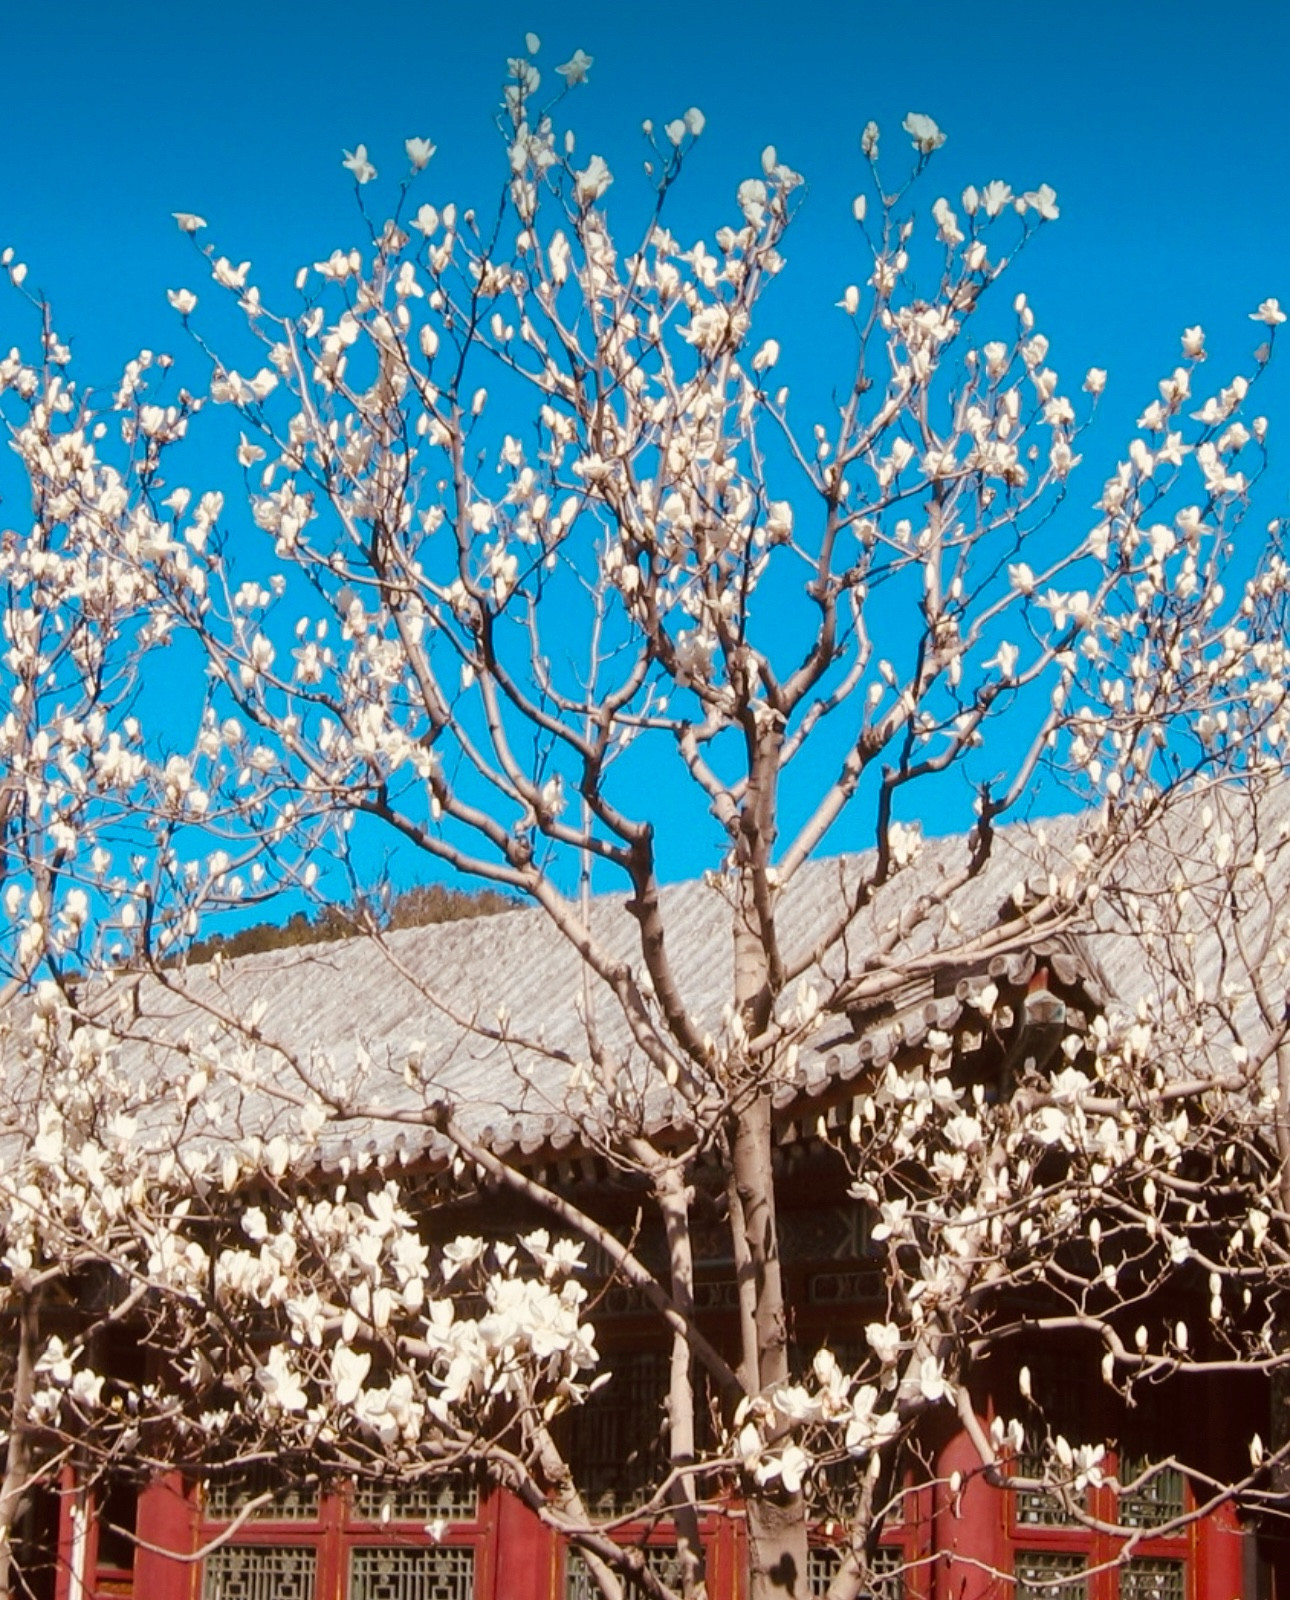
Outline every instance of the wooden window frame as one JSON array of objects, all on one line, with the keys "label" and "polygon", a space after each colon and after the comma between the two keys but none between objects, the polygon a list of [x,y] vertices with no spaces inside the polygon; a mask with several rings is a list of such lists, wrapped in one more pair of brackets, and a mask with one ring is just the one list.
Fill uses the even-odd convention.
[{"label": "wooden window frame", "polygon": [[[316,1552],[315,1600],[333,1600],[336,1596],[348,1597],[351,1553],[355,1548],[459,1548],[473,1551],[475,1592],[490,1595],[494,1575],[498,1494],[481,1487],[472,1518],[449,1521],[440,1540],[431,1539],[423,1517],[391,1515],[383,1520],[357,1516],[353,1488],[339,1486],[320,1489],[315,1517],[274,1518],[271,1510],[246,1518],[227,1539],[228,1545],[311,1548]],[[203,1548],[227,1533],[229,1521],[209,1519],[204,1504],[197,1528],[198,1548]],[[204,1566],[197,1593],[203,1594]]]},{"label": "wooden window frame", "polygon": [[[1005,1495],[1006,1532],[1015,1574],[1019,1558],[1029,1553],[1079,1555],[1093,1572],[1087,1581],[1087,1600],[1120,1600],[1120,1567],[1117,1558],[1130,1542],[1129,1536],[1117,1536],[1077,1521],[1045,1523],[1025,1522],[1018,1517],[1018,1496],[1010,1492]],[[1149,1527],[1136,1529],[1130,1560],[1164,1560],[1181,1563],[1183,1573],[1183,1600],[1199,1600],[1197,1548],[1202,1529],[1195,1519],[1178,1532],[1161,1534]],[[1100,1465],[1103,1482],[1087,1487],[1085,1505],[1090,1516],[1105,1524],[1118,1521],[1119,1489],[1105,1480],[1118,1477],[1119,1453],[1109,1450]],[[1184,1475],[1183,1481],[1184,1515],[1194,1512],[1192,1495]],[[1055,1589],[1055,1600],[1077,1591],[1069,1587]]]}]

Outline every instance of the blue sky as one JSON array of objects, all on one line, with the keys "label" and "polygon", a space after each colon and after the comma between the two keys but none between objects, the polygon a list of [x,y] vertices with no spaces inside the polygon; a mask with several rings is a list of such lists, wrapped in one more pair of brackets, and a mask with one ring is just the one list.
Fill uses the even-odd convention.
[{"label": "blue sky", "polygon": [[[0,183],[0,245],[13,244],[77,352],[82,380],[106,384],[138,347],[174,348],[182,338],[164,291],[184,283],[202,293],[204,272],[170,217],[179,208],[201,212],[218,252],[253,261],[252,278],[270,303],[287,301],[295,269],[361,237],[341,150],[363,141],[394,192],[407,135],[429,136],[439,150],[418,194],[437,203],[490,204],[505,174],[493,120],[507,55],[523,53],[526,30],[540,34],[545,78],[579,46],[596,58],[589,82],[566,110],[583,154],[603,152],[617,174],[609,218],[644,214],[640,119],[666,120],[697,104],[708,121],[677,197],[676,231],[694,238],[735,217],[734,190],[770,141],[810,184],[767,314],[823,398],[842,287],[862,274],[849,204],[864,178],[857,137],[870,116],[880,122],[893,176],[910,151],[898,124],[909,109],[931,113],[950,137],[923,189],[922,202],[1000,177],[1021,188],[1055,187],[1063,217],[1036,240],[1010,286],[1027,290],[1069,389],[1089,364],[1112,375],[1079,506],[1091,503],[1158,378],[1175,364],[1182,327],[1205,324],[1218,380],[1227,379],[1263,335],[1245,316],[1269,294],[1290,303],[1290,103],[1280,79],[1290,52],[1290,6],[1262,0],[1221,9],[1187,0],[1174,3],[928,0],[920,6],[816,1],[613,8],[583,0],[498,0],[487,7],[416,0],[189,0],[70,0],[0,10],[0,43],[12,97]],[[1265,406],[1287,422],[1267,491],[1268,515],[1286,511],[1290,374],[1273,373]],[[0,294],[0,347],[31,337],[31,314]]]},{"label": "blue sky", "polygon": [[178,337],[163,291],[195,273],[169,212],[188,207],[208,216],[218,248],[251,261],[267,297],[296,267],[356,234],[341,150],[361,139],[392,175],[407,134],[426,134],[440,146],[425,192],[465,203],[496,191],[500,150],[490,122],[507,54],[520,53],[526,29],[540,33],[547,72],[580,45],[597,61],[572,113],[583,150],[603,149],[620,171],[616,205],[644,192],[634,177],[641,117],[668,118],[697,103],[709,121],[687,181],[683,209],[710,230],[731,213],[733,189],[769,140],[812,184],[791,253],[793,306],[819,317],[849,279],[847,205],[862,179],[856,137],[870,115],[885,127],[894,153],[900,118],[911,108],[932,113],[950,135],[932,185],[955,195],[965,182],[1001,176],[1025,188],[1046,180],[1057,189],[1064,214],[1022,271],[1059,364],[1111,368],[1108,412],[1127,415],[1174,356],[1183,323],[1203,321],[1218,352],[1250,344],[1244,313],[1269,293],[1290,299],[1290,102],[1279,80],[1290,51],[1290,7],[1268,0],[1231,6],[1113,0],[876,4],[873,0],[618,7],[573,0],[444,5],[430,0],[120,0],[65,0],[62,5],[4,7],[0,43],[13,93],[0,186],[0,237],[15,246],[86,358],[111,370],[133,344],[161,345]]}]

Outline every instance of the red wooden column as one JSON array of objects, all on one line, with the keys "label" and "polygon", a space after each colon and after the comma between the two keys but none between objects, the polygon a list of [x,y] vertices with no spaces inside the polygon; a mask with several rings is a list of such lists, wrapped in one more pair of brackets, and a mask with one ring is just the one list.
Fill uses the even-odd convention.
[{"label": "red wooden column", "polygon": [[[932,1600],[997,1600],[1011,1593],[1012,1585],[997,1575],[1011,1570],[1004,1518],[1004,1496],[982,1480],[979,1455],[966,1434],[961,1431],[952,1436],[937,1456],[932,1525]],[[962,1486],[956,1494],[950,1490],[949,1479],[956,1470],[961,1474]]]},{"label": "red wooden column", "polygon": [[67,1600],[80,1586],[86,1576],[88,1553],[84,1547],[85,1534],[83,1529],[78,1529],[77,1520],[81,1514],[81,1498],[76,1494],[74,1473],[70,1465],[65,1465],[60,1473],[57,1554],[55,1582],[55,1600]]},{"label": "red wooden column", "polygon": [[517,1497],[505,1491],[496,1493],[494,1579],[486,1600],[555,1600],[559,1592],[559,1555],[555,1536]]},{"label": "red wooden column", "polygon": [[135,1558],[135,1594],[138,1600],[194,1600],[200,1591],[201,1565],[190,1560],[173,1559],[162,1552],[173,1551],[179,1556],[190,1555],[196,1548],[197,1514],[191,1496],[185,1494],[183,1479],[179,1473],[168,1473],[154,1480],[141,1491],[138,1504],[137,1535],[140,1541]]},{"label": "red wooden column", "polygon": [[708,1558],[708,1593],[711,1600],[745,1600],[744,1576],[747,1569],[746,1519],[744,1512],[729,1512],[717,1518],[713,1536],[707,1540]]},{"label": "red wooden column", "polygon": [[1224,1504],[1202,1521],[1197,1529],[1196,1554],[1198,1571],[1195,1592],[1196,1600],[1243,1600],[1245,1575],[1243,1562],[1245,1535],[1230,1504]]}]

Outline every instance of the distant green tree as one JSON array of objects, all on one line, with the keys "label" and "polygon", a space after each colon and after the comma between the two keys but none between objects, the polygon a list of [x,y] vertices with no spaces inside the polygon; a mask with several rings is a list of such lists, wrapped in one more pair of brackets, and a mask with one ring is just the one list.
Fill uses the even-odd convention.
[{"label": "distant green tree", "polygon": [[498,914],[515,909],[518,901],[495,890],[484,889],[474,893],[426,883],[400,893],[383,904],[381,895],[361,896],[349,904],[323,904],[311,918],[305,911],[295,911],[285,924],[258,923],[227,934],[217,933],[191,944],[186,960],[194,965],[211,960],[217,953],[229,958],[313,944],[334,942],[380,931],[391,931]]}]

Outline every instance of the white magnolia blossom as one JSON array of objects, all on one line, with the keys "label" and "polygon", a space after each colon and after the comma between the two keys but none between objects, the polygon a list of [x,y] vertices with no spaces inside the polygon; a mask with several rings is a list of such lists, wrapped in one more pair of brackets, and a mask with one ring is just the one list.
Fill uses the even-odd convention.
[{"label": "white magnolia blossom", "polygon": [[352,151],[344,150],[342,165],[353,174],[356,182],[361,185],[369,182],[377,177],[377,170],[368,158],[366,145],[359,143]]},{"label": "white magnolia blossom", "polygon": [[902,124],[905,132],[909,134],[914,147],[920,154],[927,155],[939,148],[946,142],[946,136],[931,117],[923,113],[910,112],[905,118]]},{"label": "white magnolia blossom", "polygon": [[405,142],[405,150],[414,171],[421,171],[426,167],[436,152],[437,147],[429,140],[421,137],[409,137]]},{"label": "white magnolia blossom", "polygon": [[586,81],[591,68],[594,64],[594,58],[579,47],[569,61],[554,69],[565,79],[567,87],[573,87]]},{"label": "white magnolia blossom", "polygon": [[590,206],[603,197],[613,181],[612,175],[602,157],[593,155],[585,169],[576,175],[575,191],[579,204],[583,206]]},{"label": "white magnolia blossom", "polygon": [[1270,298],[1263,301],[1254,313],[1250,313],[1250,319],[1262,322],[1270,327],[1275,327],[1286,320],[1286,313],[1281,310],[1279,302],[1276,298]]}]

